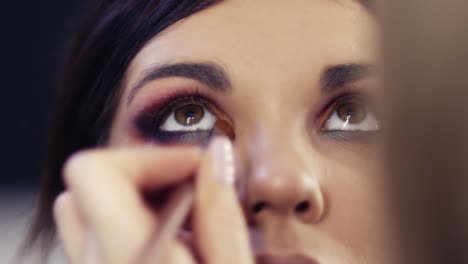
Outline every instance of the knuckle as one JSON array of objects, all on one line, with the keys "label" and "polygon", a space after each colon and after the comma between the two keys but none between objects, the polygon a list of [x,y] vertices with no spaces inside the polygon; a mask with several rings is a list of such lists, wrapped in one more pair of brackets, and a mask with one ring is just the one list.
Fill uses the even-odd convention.
[{"label": "knuckle", "polygon": [[74,153],[65,162],[62,170],[62,174],[67,185],[73,185],[83,178],[81,175],[86,172],[89,168],[97,167],[98,166],[102,166],[105,155],[102,150],[85,150]]},{"label": "knuckle", "polygon": [[55,221],[58,222],[62,217],[62,216],[69,207],[71,202],[71,194],[67,192],[65,192],[58,195],[53,204],[53,213]]}]

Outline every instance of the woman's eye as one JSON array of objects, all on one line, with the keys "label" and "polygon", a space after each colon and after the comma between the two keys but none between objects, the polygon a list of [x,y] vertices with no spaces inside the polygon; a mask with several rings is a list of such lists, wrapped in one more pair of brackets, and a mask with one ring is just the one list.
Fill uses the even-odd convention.
[{"label": "woman's eye", "polygon": [[337,104],[332,111],[330,115],[326,121],[322,130],[325,131],[379,131],[379,125],[375,117],[369,109],[363,103],[356,101],[351,100],[349,101],[344,101]]},{"label": "woman's eye", "polygon": [[141,112],[135,119],[135,126],[140,135],[145,139],[153,141],[159,144],[205,144],[212,137],[213,133],[222,133],[233,139],[235,137],[232,123],[229,117],[222,112],[209,100],[197,95],[189,95],[187,96],[181,96],[170,99],[163,103],[151,106]]},{"label": "woman's eye", "polygon": [[203,105],[195,104],[188,104],[179,107],[172,111],[165,120],[160,126],[160,130],[169,132],[182,131],[211,130],[213,127],[217,119],[217,117]]}]

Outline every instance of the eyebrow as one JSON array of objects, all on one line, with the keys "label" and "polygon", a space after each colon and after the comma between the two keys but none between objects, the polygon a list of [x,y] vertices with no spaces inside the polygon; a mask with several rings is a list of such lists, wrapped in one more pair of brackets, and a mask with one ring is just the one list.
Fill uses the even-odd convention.
[{"label": "eyebrow", "polygon": [[132,87],[128,96],[128,105],[132,100],[140,89],[150,82],[159,79],[174,77],[181,77],[195,80],[207,86],[215,91],[224,92],[230,92],[232,88],[231,83],[223,67],[215,63],[210,62],[208,63],[185,63],[167,64],[155,66],[145,71],[142,78]]},{"label": "eyebrow", "polygon": [[321,77],[321,82],[322,91],[329,93],[342,86],[351,82],[361,80],[371,75],[375,70],[373,65],[369,64],[341,64],[329,67],[325,69]]}]

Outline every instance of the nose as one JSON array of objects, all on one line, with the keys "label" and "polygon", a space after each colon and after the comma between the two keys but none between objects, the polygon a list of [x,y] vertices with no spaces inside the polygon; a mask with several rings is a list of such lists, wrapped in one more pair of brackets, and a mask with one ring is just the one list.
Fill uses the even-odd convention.
[{"label": "nose", "polygon": [[257,166],[252,171],[247,183],[247,202],[250,219],[257,222],[265,219],[264,215],[273,214],[282,217],[292,217],[307,223],[315,223],[321,220],[325,210],[325,203],[323,194],[318,179],[313,171],[307,170],[305,166],[300,166],[297,161],[300,159],[284,158],[279,160],[272,158],[269,154],[270,158],[264,159],[269,163],[257,163]]}]

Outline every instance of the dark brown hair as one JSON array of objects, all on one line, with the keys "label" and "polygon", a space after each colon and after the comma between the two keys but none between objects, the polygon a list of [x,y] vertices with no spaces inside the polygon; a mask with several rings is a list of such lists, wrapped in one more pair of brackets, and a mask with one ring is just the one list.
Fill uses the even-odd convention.
[{"label": "dark brown hair", "polygon": [[70,48],[61,68],[57,92],[57,98],[48,140],[47,157],[44,168],[38,208],[31,230],[25,242],[25,249],[30,248],[36,244],[41,246],[42,252],[47,255],[51,248],[55,235],[55,230],[52,211],[54,199],[65,189],[61,174],[62,166],[66,159],[76,151],[101,145],[106,142],[121,91],[119,85],[129,64],[146,42],[172,24],[219,1],[218,0],[102,0],[100,1],[90,1],[81,24],[72,40]]}]

